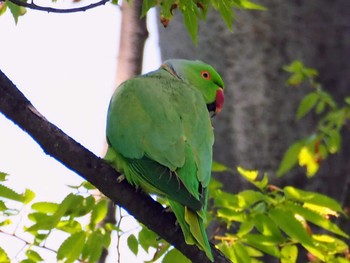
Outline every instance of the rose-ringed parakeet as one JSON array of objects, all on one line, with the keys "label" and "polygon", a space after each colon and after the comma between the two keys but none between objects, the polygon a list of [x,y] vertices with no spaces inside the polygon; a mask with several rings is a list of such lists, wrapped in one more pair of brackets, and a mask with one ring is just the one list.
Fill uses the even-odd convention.
[{"label": "rose-ringed parakeet", "polygon": [[174,59],[167,61],[157,70],[150,73],[127,80],[118,87],[111,99],[108,111],[106,134],[109,147],[105,158],[119,171],[124,174],[128,182],[148,192],[166,197],[172,210],[175,215],[184,235],[186,243],[199,246],[213,262],[213,257],[203,223],[206,219],[207,189],[211,177],[212,155],[212,148],[214,141],[213,130],[210,119],[210,115],[221,111],[224,100],[223,90],[224,84],[222,78],[211,66],[200,61]]}]

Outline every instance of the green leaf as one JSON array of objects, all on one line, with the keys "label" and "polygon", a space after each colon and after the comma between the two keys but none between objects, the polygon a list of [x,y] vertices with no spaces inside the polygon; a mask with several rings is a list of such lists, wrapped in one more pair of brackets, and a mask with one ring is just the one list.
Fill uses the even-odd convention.
[{"label": "green leaf", "polygon": [[157,5],[158,1],[156,0],[143,0],[142,2],[142,6],[141,17],[144,17],[150,9],[151,8]]},{"label": "green leaf", "polygon": [[148,252],[149,247],[152,247],[157,248],[159,244],[159,242],[158,235],[156,234],[152,231],[147,228],[148,227],[143,226],[141,231],[140,231],[138,235],[138,239],[139,243],[143,249],[147,252]]},{"label": "green leaf", "polygon": [[6,173],[2,172],[0,172],[0,181],[3,182],[7,180],[6,177],[10,176]]},{"label": "green leaf", "polygon": [[127,242],[128,246],[131,251],[137,256],[138,252],[138,244],[139,246],[137,239],[134,234],[132,234],[128,237]]},{"label": "green leaf", "polygon": [[342,231],[337,225],[333,223],[328,219],[313,211],[302,206],[286,202],[283,207],[291,211],[295,214],[297,214],[301,216],[306,220],[314,224],[323,228],[324,229],[349,239],[349,235]]},{"label": "green leaf", "polygon": [[57,259],[60,260],[64,260],[65,263],[69,263],[73,262],[78,259],[83,249],[85,242],[86,237],[86,233],[84,231],[80,231],[70,236],[62,243],[57,252]]},{"label": "green leaf", "polygon": [[54,214],[56,211],[59,205],[57,203],[49,202],[36,202],[38,203],[34,203],[31,207],[32,209],[42,213],[49,214]]},{"label": "green leaf", "polygon": [[26,204],[30,203],[35,197],[35,193],[32,191],[28,189],[26,189],[24,194],[23,196],[24,198],[23,203]]},{"label": "green leaf", "polygon": [[0,248],[0,262],[3,263],[11,263],[11,261],[4,249],[1,247]]},{"label": "green leaf", "polygon": [[251,259],[247,251],[243,245],[239,242],[235,242],[232,247],[233,249],[236,260],[233,261],[235,262],[246,263],[250,263],[251,261]]},{"label": "green leaf", "polygon": [[257,234],[249,234],[241,238],[243,239],[241,240],[253,247],[268,254],[278,258],[280,257],[280,252],[277,245],[277,240],[273,238],[275,237],[261,235]]},{"label": "green leaf", "polygon": [[326,143],[328,150],[331,154],[333,154],[339,151],[341,147],[341,142],[342,138],[340,132],[337,130],[334,129],[329,131],[325,139],[326,139]]},{"label": "green leaf", "polygon": [[316,92],[311,92],[302,99],[297,110],[297,119],[299,120],[305,116],[305,115],[311,111],[311,110],[316,104],[319,99],[319,94]]},{"label": "green leaf", "polygon": [[223,164],[213,161],[212,164],[212,172],[219,172],[232,171],[231,168],[228,167]]},{"label": "green leaf", "polygon": [[247,0],[241,0],[240,3],[240,7],[242,7],[246,9],[255,10],[266,11],[267,9],[267,8],[261,5],[251,2]]},{"label": "green leaf", "polygon": [[82,230],[82,226],[81,225],[78,221],[74,220],[66,220],[62,221],[59,221],[57,225],[56,224],[56,228],[65,232],[72,234]]},{"label": "green leaf", "polygon": [[104,219],[107,214],[108,210],[108,201],[106,200],[101,200],[93,207],[91,215],[90,224],[94,226],[99,223]]},{"label": "green leaf", "polygon": [[283,158],[281,162],[277,172],[277,176],[279,177],[283,175],[292,169],[297,163],[298,159],[298,155],[304,144],[303,140],[300,140],[291,145],[284,154]]},{"label": "green leaf", "polygon": [[25,8],[12,3],[13,2],[11,2],[7,0],[6,3],[12,14],[14,18],[16,25],[18,22],[18,18],[26,13],[26,9]]},{"label": "green leaf", "polygon": [[31,249],[28,249],[25,254],[26,254],[27,257],[34,262],[40,262],[44,261],[42,257],[41,257],[39,253]]},{"label": "green leaf", "polygon": [[185,25],[194,43],[197,44],[198,22],[198,20],[195,9],[197,8],[193,2],[192,1],[188,1],[180,0],[180,9],[183,15]]},{"label": "green leaf", "polygon": [[224,1],[218,0],[220,1],[217,1],[218,6],[217,7],[228,28],[231,30],[232,30],[233,12],[233,8],[230,3],[229,1]]},{"label": "green leaf", "polygon": [[90,263],[97,262],[98,260],[101,256],[103,249],[108,249],[109,243],[109,242],[105,243],[106,235],[110,236],[110,233],[103,234],[98,229],[87,236],[87,240],[84,246],[82,253],[82,258],[86,261]]},{"label": "green leaf", "polygon": [[11,200],[16,201],[23,203],[26,201],[25,196],[17,193],[13,190],[1,184],[0,185],[0,197],[3,197]]},{"label": "green leaf", "polygon": [[298,248],[294,245],[287,245],[283,247],[282,246],[281,253],[281,263],[295,263],[297,259],[298,253]]},{"label": "green leaf", "polygon": [[265,215],[267,214],[260,213],[262,214],[257,214],[254,218],[254,220],[255,226],[258,231],[265,236],[270,236],[274,238],[280,242],[282,242],[284,238],[283,237],[279,229],[276,225],[270,218]]},{"label": "green leaf", "polygon": [[291,186],[288,186],[283,189],[285,195],[287,199],[289,199],[302,202],[316,205],[325,207],[337,212],[343,213],[343,211],[339,203],[333,199],[327,196],[318,193],[300,190]]},{"label": "green leaf", "polygon": [[268,216],[272,219],[272,221],[292,239],[295,241],[300,242],[302,245],[313,246],[313,243],[311,238],[301,223],[301,222],[296,219],[293,213],[287,210],[279,208],[272,208],[269,212]]},{"label": "green leaf", "polygon": [[180,252],[176,249],[172,249],[165,255],[162,261],[162,263],[171,263],[178,262],[185,263],[189,263],[192,262],[188,259]]}]

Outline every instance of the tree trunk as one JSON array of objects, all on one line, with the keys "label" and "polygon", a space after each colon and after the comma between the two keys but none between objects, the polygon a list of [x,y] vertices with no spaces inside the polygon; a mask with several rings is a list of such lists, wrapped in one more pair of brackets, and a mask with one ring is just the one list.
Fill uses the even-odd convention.
[{"label": "tree trunk", "polygon": [[[214,149],[214,159],[234,168],[239,164],[245,168],[257,169],[274,177],[284,152],[292,142],[309,134],[314,130],[317,122],[317,116],[309,116],[304,120],[296,122],[295,117],[296,107],[303,95],[310,91],[305,88],[296,88],[286,87],[285,82],[288,75],[281,68],[295,59],[300,59],[307,65],[320,71],[320,81],[325,89],[336,97],[340,103],[345,96],[349,96],[350,66],[348,62],[350,55],[350,21],[349,16],[350,0],[273,1],[257,1],[268,8],[267,12],[257,11],[237,11],[233,33],[229,31],[217,13],[211,12],[206,23],[202,23],[200,27],[197,47],[192,43],[183,25],[182,18],[178,13],[166,30],[160,26],[160,43],[163,60],[176,57],[203,60],[213,65],[222,75],[225,81],[225,105],[222,113],[214,119],[216,139]],[[350,176],[350,139],[347,131],[343,131],[343,147],[340,153],[330,157],[322,164],[320,172],[312,179],[307,179],[300,168],[295,170],[276,182],[280,186],[287,184],[324,193],[340,201],[344,192],[343,186],[346,178]],[[247,187],[247,183],[237,175],[217,175],[229,191],[236,192]]]}]

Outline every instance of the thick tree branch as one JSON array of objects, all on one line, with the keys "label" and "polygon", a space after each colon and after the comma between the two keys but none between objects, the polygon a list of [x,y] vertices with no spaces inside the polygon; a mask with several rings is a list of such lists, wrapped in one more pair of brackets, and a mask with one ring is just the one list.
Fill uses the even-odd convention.
[{"label": "thick tree branch", "polygon": [[[19,0],[6,0],[16,5],[28,8],[34,10],[44,11],[54,13],[68,13],[83,12],[96,7],[103,5],[110,1],[108,0],[102,0],[98,2],[90,4],[85,6],[74,8],[63,9],[48,7],[36,5],[34,2],[26,2]],[[1,0],[0,0],[1,3],[3,1]]]},{"label": "thick tree branch", "polygon": [[[139,191],[137,191],[124,180],[118,184],[116,179],[120,175],[114,169],[105,162],[68,136],[42,116],[34,107],[7,77],[0,69],[0,111],[9,119],[15,123],[32,137],[42,148],[46,153],[54,158],[70,169],[74,171],[95,186],[115,203],[121,206],[125,209],[137,219],[177,248],[193,262],[210,262],[204,253],[195,246],[190,246],[185,243],[180,228],[175,226],[175,216],[171,213],[165,212],[163,207],[148,196]],[[215,262],[231,262],[222,255],[222,253],[213,247],[213,251]]]}]

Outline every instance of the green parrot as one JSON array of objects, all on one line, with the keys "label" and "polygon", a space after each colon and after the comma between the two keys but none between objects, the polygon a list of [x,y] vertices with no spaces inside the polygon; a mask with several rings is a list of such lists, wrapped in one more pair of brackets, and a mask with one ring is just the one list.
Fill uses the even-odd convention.
[{"label": "green parrot", "polygon": [[180,226],[187,244],[196,245],[205,252],[208,258],[213,262],[213,257],[204,226],[206,216],[207,198],[208,194],[207,190],[211,176],[212,158],[212,150],[214,138],[210,117],[220,112],[224,103],[223,80],[213,67],[200,61],[173,59],[164,62],[159,69],[144,75],[135,77],[122,83],[116,90],[111,99],[108,111],[106,133],[108,144],[108,149],[105,159],[120,172],[124,174],[128,182],[134,186],[142,188],[145,192],[162,196],[167,198],[170,206],[175,215]]}]

